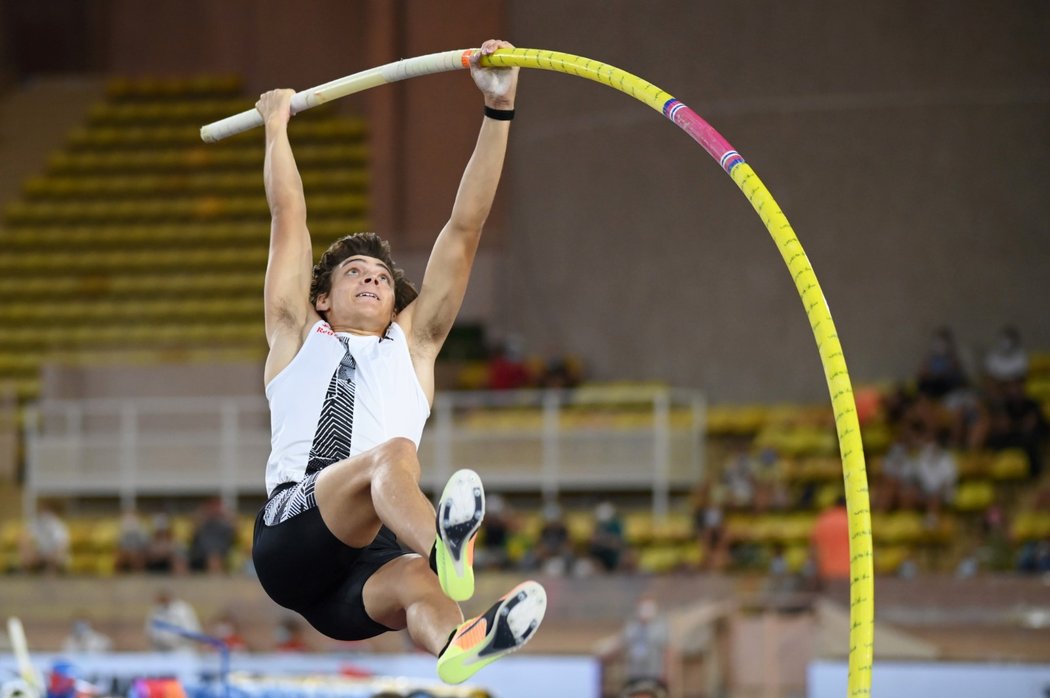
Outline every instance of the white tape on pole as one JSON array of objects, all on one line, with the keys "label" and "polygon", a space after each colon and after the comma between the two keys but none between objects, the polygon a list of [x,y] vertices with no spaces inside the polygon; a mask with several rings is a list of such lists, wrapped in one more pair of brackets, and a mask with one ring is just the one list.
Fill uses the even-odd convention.
[{"label": "white tape on pole", "polygon": [[[466,68],[464,55],[473,49],[447,51],[398,61],[350,75],[295,93],[291,103],[294,114],[333,100],[375,87],[418,76]],[[201,128],[201,137],[204,142],[212,143],[263,125],[263,118],[255,108],[206,125]]]}]

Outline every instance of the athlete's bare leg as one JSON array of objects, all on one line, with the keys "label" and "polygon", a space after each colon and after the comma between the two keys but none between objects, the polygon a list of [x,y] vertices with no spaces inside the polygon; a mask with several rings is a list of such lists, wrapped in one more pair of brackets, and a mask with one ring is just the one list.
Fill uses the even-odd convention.
[{"label": "athlete's bare leg", "polygon": [[450,635],[463,620],[459,605],[445,595],[427,560],[419,556],[407,555],[388,562],[369,578],[363,589],[363,598],[366,611],[373,620],[392,629],[407,629],[414,642],[437,657],[447,643]]},{"label": "athlete's bare leg", "polygon": [[420,466],[414,442],[405,438],[394,438],[368,451],[326,467],[318,475],[315,488],[316,501],[323,520],[333,534],[349,547],[362,548],[372,543],[382,524],[390,528],[401,542],[418,553],[428,557],[435,541],[435,508],[419,488]]}]

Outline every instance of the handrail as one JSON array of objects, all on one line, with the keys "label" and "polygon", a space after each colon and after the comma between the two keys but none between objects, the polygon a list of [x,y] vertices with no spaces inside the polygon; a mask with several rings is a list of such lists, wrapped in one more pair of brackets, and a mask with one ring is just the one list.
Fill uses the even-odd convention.
[{"label": "handrail", "polygon": [[[607,492],[618,489],[651,491],[654,517],[665,518],[671,507],[671,492],[691,487],[703,472],[705,401],[700,392],[659,386],[609,386],[570,390],[440,392],[420,446],[424,488],[435,491],[457,467],[476,468],[493,491],[537,492],[550,502],[566,491]],[[27,471],[24,493],[26,511],[33,511],[39,496],[114,496],[130,507],[142,495],[196,496],[209,493],[219,494],[230,507],[242,496],[262,496],[270,436],[267,404],[260,396],[230,396],[222,397],[148,397],[42,401],[31,407],[26,418]]]}]

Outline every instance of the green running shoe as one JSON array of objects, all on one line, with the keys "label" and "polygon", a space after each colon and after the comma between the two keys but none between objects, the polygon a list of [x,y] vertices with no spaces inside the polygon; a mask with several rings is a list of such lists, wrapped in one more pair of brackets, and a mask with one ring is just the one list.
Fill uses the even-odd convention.
[{"label": "green running shoe", "polygon": [[473,596],[475,586],[473,568],[475,539],[485,513],[484,493],[480,477],[473,470],[463,469],[453,474],[445,487],[437,508],[437,536],[435,544],[437,574],[443,591],[454,601],[465,601]]},{"label": "green running shoe", "polygon": [[547,603],[545,589],[535,581],[526,581],[516,587],[498,601],[485,613],[460,625],[455,632],[449,644],[438,658],[437,667],[439,677],[446,683],[457,684],[464,682],[481,669],[496,660],[519,649],[533,636],[543,619]]}]

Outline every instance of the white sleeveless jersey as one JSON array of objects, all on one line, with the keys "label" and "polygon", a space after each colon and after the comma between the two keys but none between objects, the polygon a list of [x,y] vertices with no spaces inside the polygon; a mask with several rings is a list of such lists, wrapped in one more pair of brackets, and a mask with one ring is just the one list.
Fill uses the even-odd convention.
[{"label": "white sleeveless jersey", "polygon": [[430,407],[411,362],[404,331],[393,322],[384,338],[335,333],[323,319],[314,325],[296,356],[265,388],[271,415],[271,451],[266,470],[266,488],[269,496],[280,483],[301,481],[305,476],[338,461],[363,452],[394,437],[409,438],[418,446]]}]

